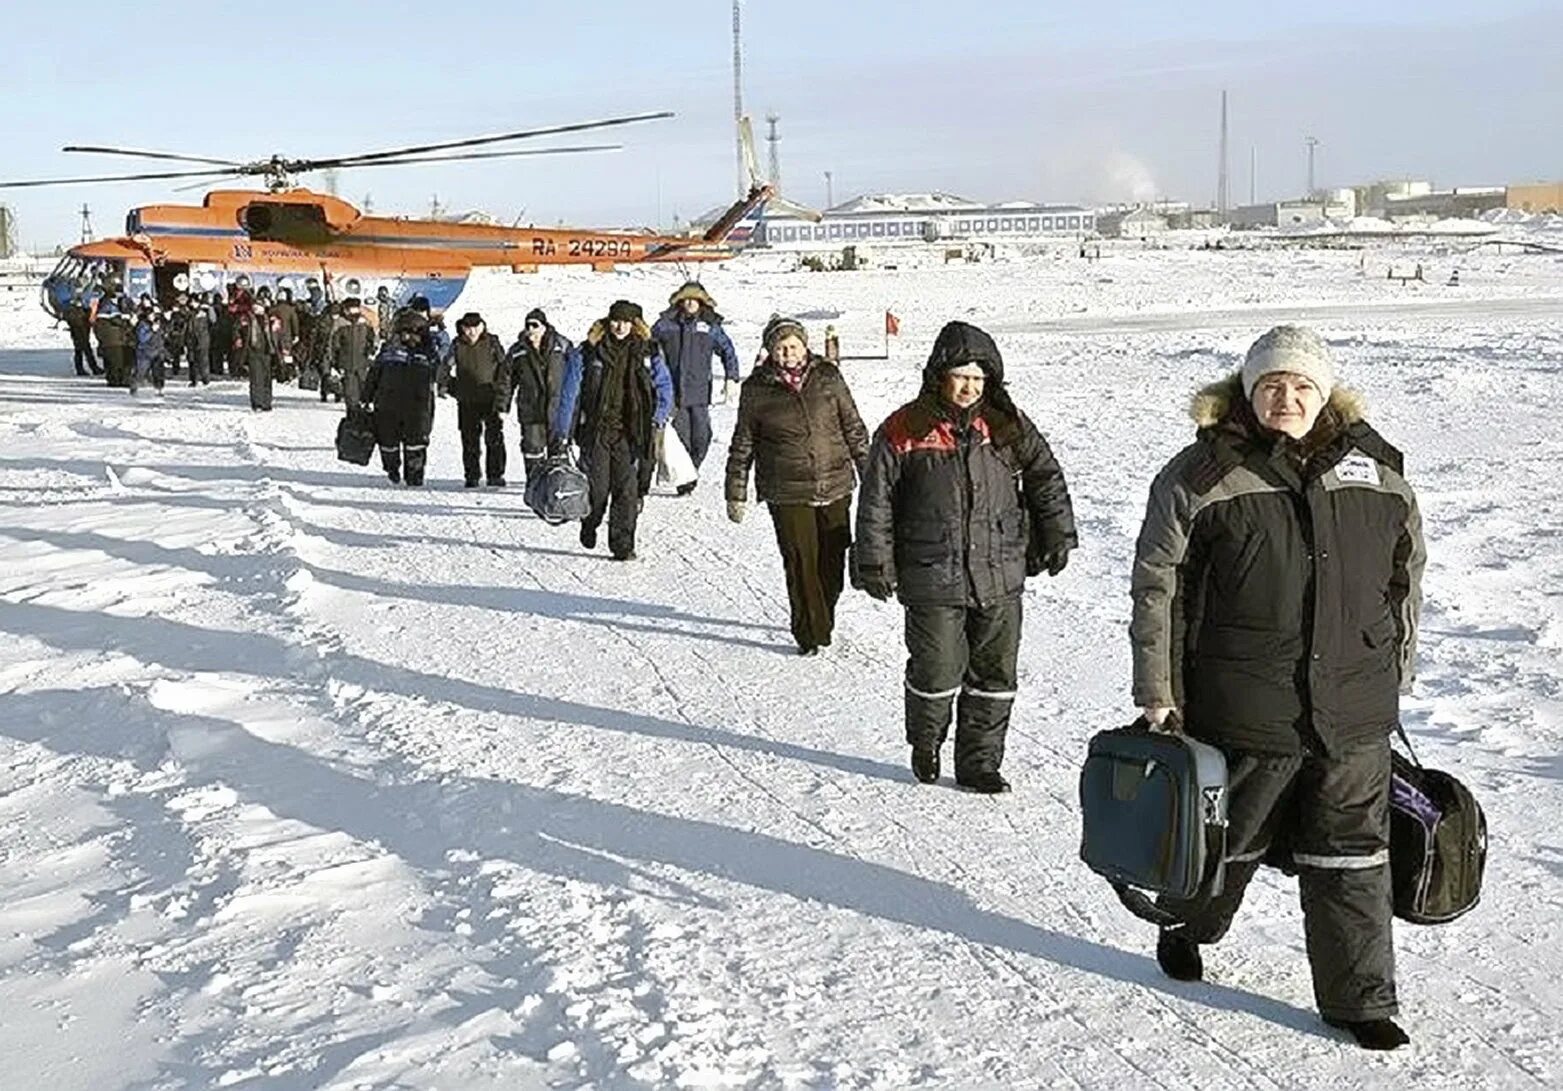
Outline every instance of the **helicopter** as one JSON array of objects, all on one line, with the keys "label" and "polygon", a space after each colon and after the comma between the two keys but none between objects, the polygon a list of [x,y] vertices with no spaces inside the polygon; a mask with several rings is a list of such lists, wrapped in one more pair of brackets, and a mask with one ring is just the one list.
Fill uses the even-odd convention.
[{"label": "helicopter", "polygon": [[674,116],[665,111],[528,129],[494,135],[327,158],[297,159],[276,155],[248,162],[148,150],[89,145],[67,145],[65,152],[122,155],[196,165],[171,171],[0,182],[0,189],[145,180],[263,178],[266,189],[213,189],[199,205],[160,204],[135,207],[127,213],[124,236],[72,246],[42,284],[41,304],[57,320],[76,294],[89,301],[111,283],[134,299],[146,295],[166,307],[179,293],[220,291],[242,277],[252,287],[289,288],[297,297],[314,282],[331,298],[371,298],[383,287],[398,306],[421,294],[436,314],[454,304],[475,266],[507,266],[517,273],[536,272],[542,265],[581,264],[603,272],[622,264],[711,262],[730,259],[748,247],[774,190],[758,176],[747,117],[739,121],[751,180],[750,189],[699,235],[658,234],[616,229],[514,227],[368,215],[341,198],[297,185],[294,178],[309,171],[618,150],[617,144],[478,151],[477,147],[626,125]]}]

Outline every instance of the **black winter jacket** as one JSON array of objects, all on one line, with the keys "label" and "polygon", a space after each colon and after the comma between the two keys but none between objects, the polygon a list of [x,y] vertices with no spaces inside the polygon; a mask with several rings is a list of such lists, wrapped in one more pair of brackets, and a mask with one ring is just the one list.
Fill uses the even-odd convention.
[{"label": "black winter jacket", "polygon": [[789,505],[825,505],[852,493],[855,471],[860,475],[868,459],[869,438],[843,374],[832,362],[812,357],[801,389],[795,392],[783,378],[779,367],[770,360],[756,368],[742,385],[737,418],[729,449],[725,493],[727,500],[746,501],[749,470],[753,464],[758,500]]},{"label": "black winter jacket", "polygon": [[1231,750],[1276,753],[1335,752],[1392,730],[1398,718],[1398,691],[1411,683],[1425,552],[1415,495],[1402,476],[1402,456],[1361,418],[1361,403],[1351,392],[1337,388],[1309,436],[1299,443],[1260,427],[1235,376],[1204,391],[1196,402],[1197,440],[1166,466],[1153,483],[1132,576],[1134,699],[1139,706],[1182,707],[1189,734]]},{"label": "black winter jacket", "polygon": [[534,350],[524,333],[510,349],[508,356],[518,423],[522,425],[548,426],[557,412],[567,366],[574,347],[568,339],[550,327],[543,334],[539,348]]},{"label": "black winter jacket", "polygon": [[419,422],[425,434],[432,425],[435,408],[435,386],[440,367],[437,350],[427,337],[419,347],[411,349],[395,338],[382,346],[369,368],[362,389],[362,401],[374,404],[376,413],[398,420]]},{"label": "black winter jacket", "polygon": [[496,335],[486,332],[473,343],[459,332],[453,344],[451,361],[454,373],[453,392],[459,403],[478,406],[499,413],[507,411],[511,393],[510,365],[501,342]]}]

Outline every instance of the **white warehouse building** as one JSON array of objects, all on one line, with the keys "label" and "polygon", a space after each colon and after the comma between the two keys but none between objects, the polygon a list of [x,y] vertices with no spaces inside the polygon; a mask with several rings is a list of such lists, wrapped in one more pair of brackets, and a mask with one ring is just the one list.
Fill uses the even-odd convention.
[{"label": "white warehouse building", "polygon": [[859,197],[825,211],[817,223],[785,212],[765,213],[756,242],[781,250],[838,250],[846,246],[984,240],[1012,242],[1089,234],[1095,231],[1095,213],[1078,206],[1011,202],[988,206],[946,193],[907,195],[879,195]]}]

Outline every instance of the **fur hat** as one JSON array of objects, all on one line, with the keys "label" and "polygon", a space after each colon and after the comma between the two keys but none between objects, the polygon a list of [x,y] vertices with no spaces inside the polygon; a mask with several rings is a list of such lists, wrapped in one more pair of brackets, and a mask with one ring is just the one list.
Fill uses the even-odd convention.
[{"label": "fur hat", "polygon": [[473,311],[463,314],[456,324],[458,330],[465,328],[477,326],[485,324],[484,320],[478,312]]},{"label": "fur hat", "polygon": [[643,316],[642,308],[636,303],[621,299],[613,302],[608,311],[608,321],[624,321],[631,322],[642,320]]},{"label": "fur hat", "polygon": [[771,351],[779,341],[788,336],[797,337],[806,347],[808,343],[808,335],[805,327],[798,319],[780,315],[773,315],[764,328],[762,335],[762,341],[766,351]]},{"label": "fur hat", "polygon": [[1289,373],[1301,376],[1315,386],[1327,403],[1335,383],[1334,364],[1328,346],[1318,334],[1305,327],[1282,325],[1273,328],[1258,338],[1248,350],[1241,373],[1241,379],[1244,397],[1251,398],[1256,385],[1264,376],[1275,373]]}]

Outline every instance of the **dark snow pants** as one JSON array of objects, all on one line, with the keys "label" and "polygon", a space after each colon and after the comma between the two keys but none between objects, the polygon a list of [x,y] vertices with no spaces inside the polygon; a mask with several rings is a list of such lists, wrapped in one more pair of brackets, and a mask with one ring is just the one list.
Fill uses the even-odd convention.
[{"label": "dark snow pants", "polygon": [[493,411],[491,399],[476,403],[458,402],[458,427],[461,437],[465,480],[470,483],[479,480],[480,454],[480,440],[484,449],[482,462],[488,484],[494,484],[504,479],[506,467],[506,453],[503,434],[503,420],[500,413]]},{"label": "dark snow pants", "polygon": [[428,445],[433,421],[432,394],[427,405],[376,404],[374,418],[376,437],[384,470],[393,481],[405,480],[410,487],[424,485]]},{"label": "dark snow pants", "polygon": [[708,405],[689,405],[676,408],[670,423],[698,469],[706,456],[712,441],[712,431]]},{"label": "dark snow pants", "polygon": [[272,410],[273,392],[272,358],[263,354],[248,354],[247,359],[241,361],[247,364],[251,410],[268,411]]},{"label": "dark snow pants", "polygon": [[1018,597],[985,607],[907,606],[905,610],[905,640],[909,655],[905,683],[906,738],[913,745],[941,746],[949,728],[952,706],[956,712],[955,768],[957,779],[1000,768],[1017,681],[1017,661],[1022,619],[1022,600]]},{"label": "dark snow pants", "polygon": [[1228,753],[1228,850],[1223,894],[1200,905],[1163,900],[1160,904],[1186,918],[1177,930],[1198,943],[1214,943],[1226,933],[1257,868],[1272,848],[1286,848],[1297,868],[1307,950],[1318,1009],[1326,1017],[1342,1020],[1386,1019],[1397,1012],[1392,935],[1392,890],[1389,857],[1390,751],[1387,737],[1351,747],[1331,756]]},{"label": "dark snow pants", "polygon": [[641,472],[640,460],[633,455],[628,439],[618,433],[611,435],[600,435],[595,438],[585,467],[589,484],[590,509],[582,528],[595,531],[607,514],[609,550],[616,557],[624,558],[634,551],[636,528],[641,500],[640,480]]},{"label": "dark snow pants", "polygon": [[769,504],[783,565],[790,603],[791,631],[800,649],[828,646],[832,638],[836,605],[844,587],[845,559],[851,543],[849,495],[823,506]]},{"label": "dark snow pants", "polygon": [[529,481],[542,469],[546,462],[548,439],[547,425],[543,423],[521,421],[518,416],[518,428],[520,435],[520,444],[526,478]]},{"label": "dark snow pants", "polygon": [[68,325],[73,346],[75,374],[83,376],[90,374],[101,374],[101,370],[92,346],[89,326],[84,323]]}]

